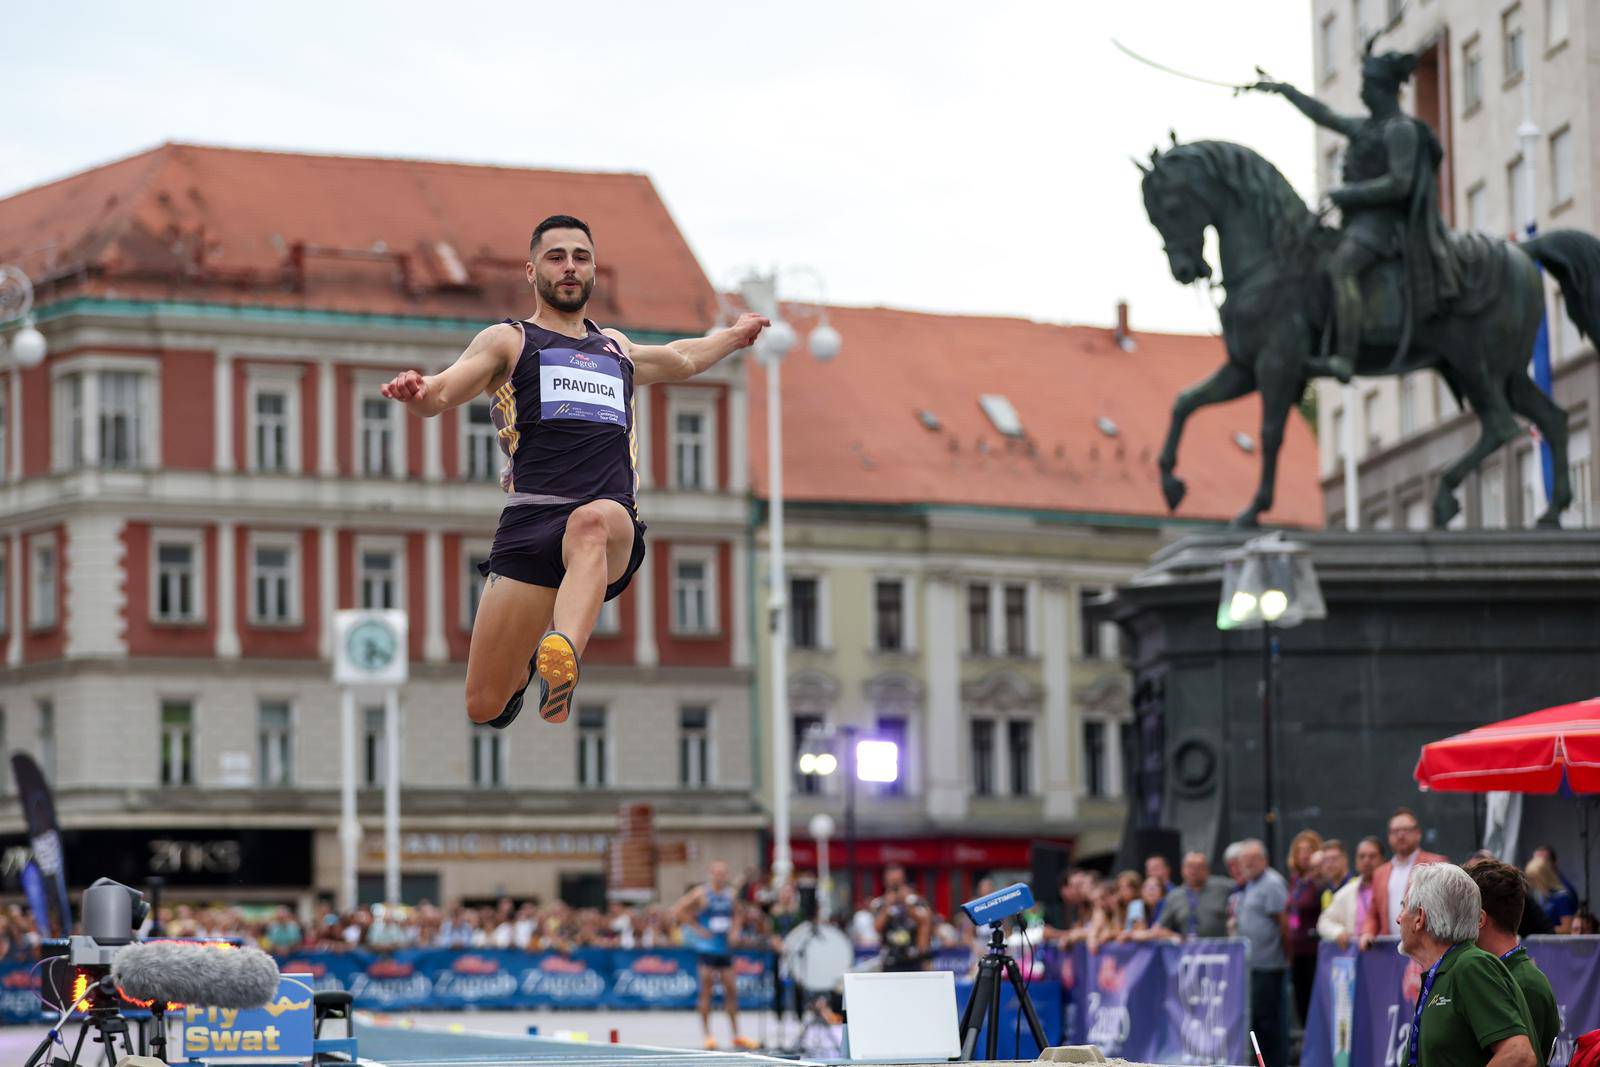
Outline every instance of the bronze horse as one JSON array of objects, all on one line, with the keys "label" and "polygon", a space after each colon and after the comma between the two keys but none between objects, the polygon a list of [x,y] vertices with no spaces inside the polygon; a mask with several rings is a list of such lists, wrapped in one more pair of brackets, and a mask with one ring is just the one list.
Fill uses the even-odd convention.
[{"label": "bronze horse", "polygon": [[[1173,278],[1186,285],[1211,276],[1203,252],[1205,228],[1215,227],[1227,295],[1220,312],[1228,362],[1208,378],[1179,395],[1158,464],[1168,508],[1176,510],[1185,493],[1185,483],[1173,474],[1183,426],[1194,410],[1259,391],[1262,399],[1261,478],[1255,496],[1233,524],[1252,528],[1273,503],[1277,460],[1286,420],[1311,379],[1321,375],[1325,332],[1332,312],[1323,265],[1338,235],[1309,209],[1274,166],[1248,147],[1223,141],[1195,141],[1151,153],[1149,164],[1139,163],[1146,214],[1162,236]],[[1441,529],[1461,510],[1454,491],[1482,460],[1519,435],[1518,415],[1532,421],[1553,450],[1554,472],[1551,500],[1538,525],[1555,527],[1572,499],[1567,466],[1567,415],[1529,378],[1527,367],[1545,308],[1540,265],[1558,280],[1570,318],[1585,336],[1594,338],[1600,325],[1600,240],[1579,231],[1561,230],[1516,244],[1478,235],[1453,236],[1454,248],[1474,265],[1476,300],[1458,302],[1415,326],[1403,360],[1396,365],[1393,339],[1364,337],[1357,375],[1401,374],[1431,367],[1478,417],[1482,431],[1477,443],[1443,472],[1433,503],[1433,524]]]}]

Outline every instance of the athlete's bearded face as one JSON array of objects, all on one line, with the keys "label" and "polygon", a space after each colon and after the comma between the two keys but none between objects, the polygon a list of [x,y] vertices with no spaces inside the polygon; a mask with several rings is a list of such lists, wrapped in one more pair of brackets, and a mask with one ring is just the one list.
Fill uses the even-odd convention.
[{"label": "athlete's bearded face", "polygon": [[595,259],[591,241],[581,229],[556,228],[543,233],[528,266],[528,275],[542,304],[564,313],[576,313],[585,307],[595,282]]}]

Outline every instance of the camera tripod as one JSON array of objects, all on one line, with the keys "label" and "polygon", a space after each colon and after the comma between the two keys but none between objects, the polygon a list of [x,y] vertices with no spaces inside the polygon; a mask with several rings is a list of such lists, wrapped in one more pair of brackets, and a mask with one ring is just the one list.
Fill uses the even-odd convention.
[{"label": "camera tripod", "polygon": [[997,1059],[1001,993],[1000,978],[1002,969],[1009,980],[1035,1043],[1041,1053],[1047,1046],[1047,1039],[1031,1000],[1027,986],[1016,961],[1007,953],[1002,922],[990,923],[991,933],[987,954],[979,961],[978,974],[960,1021],[960,1032],[962,1043],[961,1061],[972,1061],[979,1035],[984,1028],[987,1016],[986,1060]]},{"label": "camera tripod", "polygon": [[[67,1025],[67,1016],[47,1033],[26,1062],[25,1067],[78,1067],[90,1030],[96,1031],[95,1043],[105,1046],[105,1062],[110,1063],[120,1060],[116,1045],[119,1034],[127,1056],[134,1056],[136,1051],[128,1020],[122,1013],[115,988],[107,977],[90,983],[85,995],[89,1006],[79,1024],[79,1032],[70,1056],[47,1059],[52,1046]],[[138,1053],[149,1052],[165,1063],[167,1048],[164,1005],[152,1005],[151,1029],[148,1034],[142,1022],[139,1027]]]}]

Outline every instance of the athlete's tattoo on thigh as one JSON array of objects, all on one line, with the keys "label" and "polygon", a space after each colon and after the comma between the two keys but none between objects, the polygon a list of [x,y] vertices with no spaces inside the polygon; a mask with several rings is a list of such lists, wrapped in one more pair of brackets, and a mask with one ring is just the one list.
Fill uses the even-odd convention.
[{"label": "athlete's tattoo on thigh", "polygon": [[490,572],[487,576],[487,581],[488,585],[493,586],[501,576],[494,572]]}]

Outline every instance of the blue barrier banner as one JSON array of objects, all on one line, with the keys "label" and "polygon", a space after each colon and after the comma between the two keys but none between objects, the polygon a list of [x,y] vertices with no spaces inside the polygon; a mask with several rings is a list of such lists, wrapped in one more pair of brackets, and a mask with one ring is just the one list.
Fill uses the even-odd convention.
[{"label": "blue barrier banner", "polygon": [[1332,943],[1324,942],[1319,945],[1317,973],[1303,1041],[1301,1067],[1349,1067],[1352,1061],[1356,974],[1358,950],[1353,944],[1342,950]]},{"label": "blue barrier banner", "polygon": [[1150,1057],[1150,1061],[1171,1064],[1247,1064],[1251,1060],[1245,1023],[1247,1018],[1249,983],[1246,960],[1246,944],[1237,940],[1207,939],[1159,946],[1167,980],[1165,997],[1166,1017],[1159,1053]]},{"label": "blue barrier banner", "polygon": [[1085,961],[1084,976],[1087,987],[1086,1025],[1088,1042],[1098,1046],[1108,1059],[1119,1057],[1139,1062],[1158,1062],[1167,1022],[1164,1001],[1166,992],[1165,969],[1158,945],[1134,943],[1107,943]]},{"label": "blue barrier banner", "polygon": [[[1034,1045],[1031,1034],[1009,982],[1001,981],[1001,1010],[997,1044],[997,1056],[1001,1059],[1034,1059],[1039,1051]],[[1029,996],[1050,1044],[1063,1044],[1064,991],[1058,983],[1051,981],[1035,981],[1028,984]],[[971,995],[971,983],[961,982],[956,985],[956,999],[958,1010],[964,1009]],[[986,1028],[979,1038],[977,1049],[979,1059],[983,1058],[988,1035]]]},{"label": "blue barrier banner", "polygon": [[1600,937],[1541,936],[1526,939],[1525,946],[1530,956],[1549,980],[1556,997],[1561,1029],[1549,1060],[1549,1067],[1564,1067],[1570,1061],[1578,1037],[1600,1027]]}]

